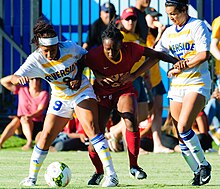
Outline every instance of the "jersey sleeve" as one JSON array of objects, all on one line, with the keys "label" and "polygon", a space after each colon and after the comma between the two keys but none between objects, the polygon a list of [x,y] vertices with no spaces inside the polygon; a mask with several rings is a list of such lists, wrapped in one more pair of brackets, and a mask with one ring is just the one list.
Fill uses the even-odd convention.
[{"label": "jersey sleeve", "polygon": [[26,76],[30,78],[34,78],[38,77],[42,78],[44,77],[44,73],[39,69],[39,66],[41,65],[37,64],[37,61],[33,54],[29,55],[25,62],[21,65],[21,67],[13,74],[21,76]]},{"label": "jersey sleeve", "polygon": [[191,30],[193,31],[192,35],[195,42],[196,51],[198,52],[209,51],[210,49],[211,38],[211,34],[208,29],[204,22],[203,21],[199,21],[194,25],[195,29]]}]

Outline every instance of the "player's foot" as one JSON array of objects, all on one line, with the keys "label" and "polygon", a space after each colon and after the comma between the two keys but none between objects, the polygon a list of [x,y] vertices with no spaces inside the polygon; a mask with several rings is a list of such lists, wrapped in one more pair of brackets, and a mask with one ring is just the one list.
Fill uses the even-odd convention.
[{"label": "player's foot", "polygon": [[208,162],[208,165],[205,166],[203,165],[200,166],[200,185],[202,185],[206,184],[210,181],[211,177],[211,166]]},{"label": "player's foot", "polygon": [[192,181],[192,186],[200,186],[200,173],[196,173],[198,174],[194,174],[194,177]]},{"label": "player's foot", "polygon": [[28,177],[24,179],[20,182],[20,185],[25,186],[35,186],[36,182],[36,180],[37,179]]},{"label": "player's foot", "polygon": [[88,185],[99,185],[104,176],[104,174],[94,173],[91,178],[88,182]]},{"label": "player's foot", "polygon": [[136,178],[137,179],[143,179],[147,178],[147,174],[144,172],[142,168],[138,167],[132,167],[130,170],[130,174],[131,176]]},{"label": "player's foot", "polygon": [[114,187],[118,185],[119,183],[119,182],[118,178],[116,174],[110,176],[106,176],[105,178],[105,181],[103,182],[102,187]]}]

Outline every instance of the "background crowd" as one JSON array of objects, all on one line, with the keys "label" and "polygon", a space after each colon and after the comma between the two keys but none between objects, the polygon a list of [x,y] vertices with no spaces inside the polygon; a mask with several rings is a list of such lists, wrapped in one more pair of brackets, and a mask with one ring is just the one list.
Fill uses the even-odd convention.
[{"label": "background crowd", "polygon": [[[100,8],[100,16],[91,26],[88,32],[86,41],[81,47],[89,51],[86,61],[91,62],[96,60],[101,62],[104,58],[100,55],[94,58],[92,55],[104,48],[103,52],[108,58],[106,69],[110,67],[108,61],[113,62],[115,67],[124,58],[118,54],[114,55],[114,50],[120,51],[119,42],[129,45],[131,42],[137,44],[135,51],[140,57],[132,60],[132,55],[128,62],[132,62],[132,68],[129,74],[139,73],[139,68],[149,61],[145,49],[150,55],[154,50],[172,53],[182,61],[166,74],[173,79],[168,95],[171,100],[169,113],[164,123],[162,118],[163,104],[163,96],[166,92],[160,70],[159,58],[155,57],[155,63],[150,69],[146,70],[135,79],[132,84],[136,92],[134,92],[130,89],[123,88],[123,93],[116,90],[111,90],[111,94],[104,93],[100,88],[105,83],[112,82],[113,78],[104,78],[106,72],[88,64],[84,74],[94,86],[95,93],[98,99],[99,107],[99,114],[104,119],[99,122],[100,130],[104,135],[112,152],[117,152],[128,150],[130,162],[130,172],[136,177],[138,169],[139,179],[147,178],[146,174],[137,164],[138,154],[183,152],[184,157],[195,175],[193,185],[202,185],[201,178],[198,182],[198,174],[202,175],[204,169],[211,171],[211,167],[205,159],[203,152],[211,152],[215,151],[212,146],[213,141],[220,147],[220,16],[214,19],[212,23],[212,31],[208,31],[205,25],[197,20],[193,20],[187,13],[187,0],[166,1],[166,12],[169,18],[173,21],[175,26],[169,28],[159,21],[161,14],[154,7],[150,7],[150,0],[136,0],[136,5],[123,10],[121,14],[117,16],[115,6],[111,3],[104,3]],[[1,84],[19,97],[17,115],[10,115],[11,122],[6,127],[0,137],[0,149],[4,149],[4,142],[16,133],[21,125],[22,131],[21,135],[28,141],[21,150],[31,150],[34,142],[41,144],[42,133],[45,111],[48,107],[49,93],[41,89],[41,78],[32,78],[27,86],[15,85],[11,83],[12,76],[1,77]],[[103,161],[97,160],[97,156],[89,144],[92,135],[88,137],[76,114],[71,114],[72,120],[63,122],[64,128],[53,141],[50,147],[50,151],[75,150],[89,150],[91,159],[97,170],[88,184],[95,185],[97,180],[102,179],[104,172],[102,167]],[[194,36],[195,44],[200,46],[200,50],[195,49],[196,59],[193,53],[177,54],[178,49],[168,49],[175,45],[169,38],[174,38],[181,43],[189,43],[189,38],[177,37],[174,33],[189,28],[191,23],[196,22],[193,26],[195,30],[190,32],[197,32],[202,26],[204,35]],[[208,86],[210,85],[208,67],[209,51],[215,61],[215,78],[211,78],[215,85],[215,89],[209,93]],[[118,185],[117,176],[112,165],[108,162],[110,176],[116,180],[113,184]],[[117,102],[117,106],[110,105],[112,98]],[[194,85],[193,91],[197,94],[191,94],[192,90],[188,85]],[[110,25],[118,29],[110,32]],[[199,73],[200,80],[192,78]],[[187,74],[195,75],[186,80]],[[120,74],[116,68],[115,74]],[[136,93],[137,101],[133,99]],[[117,31],[121,31],[117,37]],[[202,87],[196,87],[203,83]],[[191,152],[196,149],[197,153]],[[113,37],[118,38],[116,42]],[[128,93],[133,93],[129,97]]]}]

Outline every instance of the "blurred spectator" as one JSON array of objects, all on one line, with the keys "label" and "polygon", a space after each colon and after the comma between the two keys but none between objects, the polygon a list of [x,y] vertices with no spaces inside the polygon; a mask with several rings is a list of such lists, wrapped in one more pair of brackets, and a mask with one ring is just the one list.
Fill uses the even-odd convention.
[{"label": "blurred spectator", "polygon": [[207,116],[208,119],[209,131],[210,129],[209,133],[217,145],[220,146],[220,92],[218,88],[216,88],[212,94],[210,99],[206,105],[204,110]]},{"label": "blurred spectator", "polygon": [[[86,151],[88,150],[89,140],[84,131],[82,127],[74,112],[73,119],[68,122],[64,128],[62,132],[61,131],[52,144],[50,148],[51,151],[67,151],[72,150],[76,151],[78,150],[82,151]],[[39,138],[41,133],[40,131],[36,138],[36,142]]]},{"label": "blurred spectator", "polygon": [[17,116],[11,116],[12,120],[6,127],[2,134],[0,138],[0,148],[2,148],[3,143],[10,137],[14,135],[16,129],[18,129],[21,125],[23,133],[27,140],[26,144],[22,147],[22,150],[28,150],[32,148],[32,140],[34,139],[38,132],[42,130],[43,126],[43,122],[44,116],[43,114],[47,107],[49,99],[48,93],[47,91],[43,91],[41,87],[41,79],[39,78],[35,78],[30,80],[29,86],[16,86],[11,83],[11,79],[12,75],[11,75],[1,79],[1,84],[6,88],[12,92],[18,95],[18,105]]},{"label": "blurred spectator", "polygon": [[218,79],[218,83],[217,83],[220,87],[220,16],[216,18],[215,18],[212,23],[212,36],[210,48],[210,51],[215,58],[216,59],[215,66],[215,74],[216,74]]},{"label": "blurred spectator", "polygon": [[115,11],[115,6],[111,3],[106,2],[106,3],[103,4],[100,9],[100,17],[93,23],[88,31],[86,42],[83,44],[83,48],[87,49],[88,50],[95,46],[98,46],[102,44],[101,33],[102,35],[103,31],[107,28],[108,23],[112,20],[117,20],[116,9]]},{"label": "blurred spectator", "polygon": [[148,33],[148,27],[145,19],[146,13],[145,14],[145,9],[150,6],[150,4],[151,0],[136,0],[136,3],[134,9],[137,16],[137,22],[136,29],[135,29],[137,34],[138,32],[140,36],[144,41],[146,44],[146,41]]},{"label": "blurred spectator", "polygon": [[[154,150],[152,150],[156,153],[169,153],[174,151],[166,147],[162,144],[161,131],[162,122],[163,100],[163,96],[166,92],[165,88],[163,84],[161,75],[160,71],[159,62],[153,66],[150,70],[150,77],[151,87],[152,87],[151,91],[153,95],[153,109],[152,113],[154,114],[152,122],[152,128],[151,126],[153,137],[154,143]],[[146,14],[145,18],[148,26],[148,32],[147,41],[146,43],[147,47],[154,48],[154,47],[157,43],[161,37],[164,30],[165,30],[165,26],[161,23],[160,23],[158,18],[163,15],[162,14],[158,12],[152,7],[149,7],[145,9]]]},{"label": "blurred spectator", "polygon": [[212,145],[212,140],[209,134],[209,128],[207,116],[204,111],[205,110],[202,110],[197,117],[195,122],[194,122],[192,127],[193,131],[197,134],[198,137],[203,150],[206,152],[213,152]]}]

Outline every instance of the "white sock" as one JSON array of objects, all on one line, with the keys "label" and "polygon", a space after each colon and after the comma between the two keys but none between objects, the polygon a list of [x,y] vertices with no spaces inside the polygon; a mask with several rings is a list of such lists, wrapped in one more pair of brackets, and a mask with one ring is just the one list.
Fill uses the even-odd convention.
[{"label": "white sock", "polygon": [[30,178],[35,178],[37,180],[38,173],[42,165],[42,164],[48,153],[48,150],[42,150],[35,145],[35,146],[33,150],[30,162],[29,175]]},{"label": "white sock", "polygon": [[208,164],[205,158],[204,153],[198,138],[194,131],[191,129],[185,132],[181,133],[180,132],[180,136],[183,140],[185,144],[189,149],[195,159],[199,165],[208,165]]},{"label": "white sock", "polygon": [[194,173],[197,174],[199,171],[199,165],[193,156],[188,147],[184,144],[180,143],[179,145],[182,152],[182,155],[189,166]]},{"label": "white sock", "polygon": [[102,163],[104,168],[105,168],[107,176],[108,175],[112,175],[116,174],[114,168],[112,161],[112,159],[110,153],[108,144],[105,138],[101,132],[100,134],[99,134],[91,140],[91,142],[99,156],[100,159]]}]

